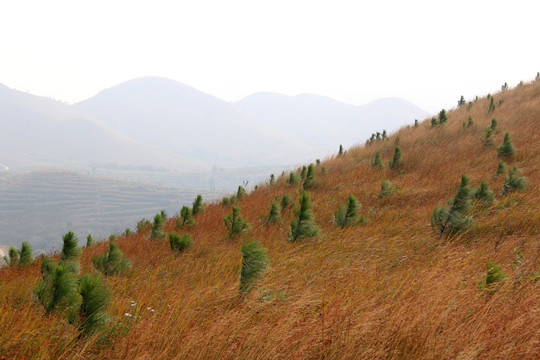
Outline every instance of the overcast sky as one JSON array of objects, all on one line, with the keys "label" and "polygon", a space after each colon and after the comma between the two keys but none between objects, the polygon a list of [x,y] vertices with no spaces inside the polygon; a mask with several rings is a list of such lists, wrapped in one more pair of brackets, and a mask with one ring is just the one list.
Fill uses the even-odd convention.
[{"label": "overcast sky", "polygon": [[499,90],[504,81],[513,87],[521,80],[531,80],[540,69],[539,8],[536,1],[460,1],[409,1],[279,0],[229,0],[151,1],[5,0],[0,5],[0,84],[69,102],[76,102],[91,97],[101,90],[133,78],[150,75],[167,77],[228,101],[234,101],[257,91],[271,91],[291,95],[310,93],[324,95],[353,104],[361,104],[383,97],[398,95],[432,112],[456,105],[460,95],[470,98]]}]

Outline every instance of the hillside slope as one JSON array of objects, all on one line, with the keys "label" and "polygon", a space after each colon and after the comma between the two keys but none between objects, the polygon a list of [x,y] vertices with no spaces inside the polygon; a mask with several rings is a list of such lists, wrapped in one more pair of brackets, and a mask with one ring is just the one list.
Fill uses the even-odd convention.
[{"label": "hillside slope", "polygon": [[2,129],[0,133],[0,162],[14,171],[26,171],[46,167],[82,168],[89,169],[92,164],[114,163],[120,166],[150,166],[181,170],[209,169],[204,162],[169,152],[157,147],[137,141],[98,122],[87,114],[72,106],[60,102],[10,89],[0,84],[0,125]]},{"label": "hillside slope", "polygon": [[[124,274],[105,279],[113,294],[108,330],[100,336],[82,337],[61,313],[47,316],[31,294],[41,276],[39,262],[28,268],[0,269],[0,358],[133,359],[323,359],[538,359],[540,347],[540,80],[493,95],[494,112],[489,110],[491,99],[483,98],[448,112],[448,123],[432,128],[429,121],[402,129],[387,140],[348,150],[345,155],[330,159],[316,166],[316,186],[309,190],[316,222],[322,231],[318,237],[293,243],[286,241],[294,211],[285,208],[280,224],[266,225],[263,220],[272,201],[289,193],[296,205],[303,186],[288,186],[282,176],[275,184],[263,186],[237,202],[243,216],[251,225],[247,233],[235,239],[229,238],[222,217],[231,213],[230,205],[208,204],[205,212],[196,215],[196,226],[189,230],[195,244],[183,254],[173,255],[167,241],[150,241],[146,233],[118,239],[119,246],[134,265]],[[432,212],[453,197],[464,172],[474,188],[487,179],[496,196],[494,204],[486,207],[474,206],[472,228],[452,238],[440,238],[429,224]],[[243,241],[258,240],[268,251],[271,266],[250,294],[243,298],[239,296],[240,248]],[[529,182],[525,190],[502,195],[504,176],[494,177],[499,161],[496,148],[509,132],[517,153],[504,161],[510,166],[517,165]],[[360,213],[368,223],[341,229],[333,223],[333,213],[353,193],[362,205]],[[506,278],[484,288],[487,262],[499,263]],[[93,272],[90,258],[105,251],[106,243],[84,251],[81,261],[83,272]],[[402,152],[401,166],[393,170],[386,165],[398,143]],[[381,198],[381,183],[388,178],[397,191]],[[370,165],[375,153],[380,152],[386,164],[380,171]],[[487,141],[483,138],[494,117],[499,121],[496,129]],[[168,221],[166,231],[175,231],[174,220]],[[469,115],[474,122],[467,126]]]}]

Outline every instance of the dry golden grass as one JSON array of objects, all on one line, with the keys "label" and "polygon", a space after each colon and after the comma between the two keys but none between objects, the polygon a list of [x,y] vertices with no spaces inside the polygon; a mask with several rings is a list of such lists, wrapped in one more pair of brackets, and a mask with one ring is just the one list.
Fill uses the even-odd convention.
[{"label": "dry golden grass", "polygon": [[[170,251],[167,241],[152,241],[140,234],[120,238],[117,243],[134,265],[125,275],[106,278],[114,294],[110,312],[113,319],[105,335],[78,338],[78,332],[59,314],[47,315],[31,293],[40,278],[39,263],[25,269],[3,268],[0,275],[0,359],[119,359],[321,359],[538,359],[540,355],[540,166],[540,81],[494,95],[496,101],[505,100],[493,113],[487,114],[489,99],[478,99],[467,112],[467,106],[449,111],[447,125],[431,129],[428,119],[417,128],[403,128],[386,142],[350,149],[345,156],[328,159],[316,168],[318,175],[323,165],[328,173],[317,177],[317,186],[310,192],[315,218],[322,231],[318,238],[292,243],[286,241],[293,212],[287,208],[280,223],[268,226],[263,219],[273,199],[287,193],[297,200],[301,187],[288,187],[282,177],[272,186],[263,186],[237,203],[252,228],[238,239],[229,239],[222,218],[232,210],[215,203],[196,216],[197,225],[190,231],[195,245],[180,256]],[[474,228],[449,241],[435,237],[430,225],[431,212],[454,196],[462,173],[469,175],[472,187],[487,179],[497,198],[495,204],[487,210],[476,209]],[[494,116],[500,125],[493,137],[497,146],[508,131],[518,152],[510,163],[521,167],[530,184],[524,192],[501,197],[503,178],[492,179],[499,161],[495,147],[485,146],[480,139]],[[239,298],[240,247],[243,240],[259,240],[268,250],[271,267],[247,298]],[[368,224],[342,229],[332,224],[333,212],[353,193],[362,205],[361,215],[370,218]],[[494,294],[478,286],[485,278],[487,260],[502,264],[507,277]],[[402,166],[397,170],[374,170],[369,163],[377,150],[387,162],[397,142],[402,150]],[[104,252],[107,245],[103,243],[85,251],[81,260],[83,272],[91,271],[91,256]],[[399,191],[382,199],[377,196],[383,179],[389,179]],[[461,128],[470,114],[475,124],[469,129]],[[167,222],[167,231],[173,231],[175,220]],[[516,263],[518,250],[523,259]]]}]

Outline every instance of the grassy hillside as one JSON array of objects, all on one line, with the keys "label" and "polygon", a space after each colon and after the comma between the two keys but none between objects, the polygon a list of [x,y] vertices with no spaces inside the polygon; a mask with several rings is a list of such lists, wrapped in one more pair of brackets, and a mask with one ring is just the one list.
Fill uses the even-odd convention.
[{"label": "grassy hillside", "polygon": [[[273,185],[263,186],[238,202],[242,215],[252,226],[241,237],[230,239],[222,219],[232,208],[215,203],[195,217],[197,223],[190,231],[194,245],[179,256],[172,253],[167,241],[148,240],[148,234],[138,234],[119,239],[117,244],[134,265],[124,274],[105,279],[113,294],[108,330],[97,336],[83,336],[58,313],[47,315],[31,293],[41,277],[39,263],[27,268],[7,268],[0,271],[0,358],[175,359],[191,358],[206,359],[308,359],[331,358],[356,359],[537,359],[540,352],[540,80],[494,95],[495,110],[489,111],[491,99],[483,98],[448,112],[448,123],[431,128],[430,119],[392,134],[387,141],[376,141],[368,146],[350,149],[343,155],[316,165],[316,186],[309,189],[315,220],[322,231],[316,238],[287,242],[293,210],[284,209],[280,223],[267,226],[263,220],[273,199],[289,193],[296,205],[303,186],[288,186],[282,177]],[[496,197],[493,204],[484,208],[477,204],[471,209],[474,222],[470,229],[451,238],[437,236],[430,224],[431,213],[456,195],[462,173],[468,174],[472,188],[487,180]],[[257,239],[268,251],[270,268],[246,297],[239,296],[242,242]],[[517,152],[505,163],[518,166],[529,182],[525,190],[502,195],[504,175],[493,178],[499,162],[497,148],[509,132]],[[358,198],[367,223],[342,229],[333,224],[333,214],[351,193]],[[91,257],[104,252],[108,244],[102,243],[82,253],[82,272],[92,272]],[[486,262],[500,264],[506,278],[486,286]],[[402,152],[401,166],[393,170],[386,165],[398,143]],[[381,183],[387,178],[396,188],[396,192],[380,198]],[[386,166],[380,171],[370,165],[376,151],[381,153]],[[498,119],[498,127],[488,140],[482,139],[493,118]],[[166,231],[175,230],[174,218],[167,223]],[[463,126],[471,116],[474,124]]]},{"label": "grassy hillside", "polygon": [[22,241],[27,241],[36,249],[49,250],[53,248],[61,249],[61,236],[68,231],[73,231],[82,237],[91,232],[96,238],[105,237],[112,233],[120,232],[129,227],[133,229],[137,221],[144,217],[149,218],[164,208],[171,215],[179,211],[182,205],[190,204],[197,195],[197,190],[189,190],[123,181],[57,170],[0,176],[0,245],[19,246]]}]

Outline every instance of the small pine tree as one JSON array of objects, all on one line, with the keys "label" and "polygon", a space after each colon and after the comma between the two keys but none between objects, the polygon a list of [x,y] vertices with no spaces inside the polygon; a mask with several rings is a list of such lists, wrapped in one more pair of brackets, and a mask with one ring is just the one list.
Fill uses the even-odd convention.
[{"label": "small pine tree", "polygon": [[305,166],[303,166],[301,171],[300,176],[301,180],[304,180],[306,178],[307,172],[307,167]]},{"label": "small pine tree", "polygon": [[443,109],[439,112],[438,117],[438,122],[440,125],[444,125],[447,122],[448,118],[447,114],[446,113],[445,109]]},{"label": "small pine tree", "polygon": [[438,124],[439,126],[439,120],[438,122],[437,118],[433,117],[431,120],[431,127],[433,128],[437,126]]},{"label": "small pine tree", "polygon": [[490,102],[488,110],[488,113],[495,111],[494,97],[488,95],[489,99],[490,97]]},{"label": "small pine tree", "polygon": [[155,215],[152,229],[150,237],[150,239],[156,239],[160,240],[164,238],[165,235],[162,230],[164,226],[164,220],[161,214],[159,213]]},{"label": "small pine tree", "polygon": [[4,260],[8,266],[13,267],[18,265],[19,263],[19,257],[20,255],[18,250],[12,247],[10,247],[8,254],[8,256],[4,256]]},{"label": "small pine tree", "polygon": [[498,153],[498,157],[510,157],[514,155],[515,151],[515,149],[510,138],[510,137],[509,133],[505,133],[505,137],[502,145],[497,148]]},{"label": "small pine tree", "polygon": [[232,238],[236,237],[249,228],[249,223],[243,219],[240,213],[240,209],[234,205],[232,208],[232,214],[227,215],[224,219],[225,225],[229,231],[229,237]]},{"label": "small pine tree", "polygon": [[152,225],[151,221],[145,218],[143,218],[137,222],[137,226],[136,226],[138,234],[152,229]]},{"label": "small pine tree", "polygon": [[161,210],[160,214],[164,223],[167,221],[168,217],[168,216],[165,210]]},{"label": "small pine tree", "polygon": [[507,167],[504,161],[500,161],[497,168],[496,172],[494,176],[494,178],[498,178],[497,177],[506,173],[506,169]]},{"label": "small pine tree", "polygon": [[469,127],[473,126],[474,122],[471,116],[468,117],[467,127]]},{"label": "small pine tree", "polygon": [[395,189],[392,185],[389,180],[384,180],[381,185],[381,190],[378,196],[381,198],[392,194],[393,192],[394,194]]},{"label": "small pine tree", "polygon": [[268,266],[268,259],[267,250],[261,246],[259,242],[250,242],[242,245],[241,251],[242,257],[242,264],[240,274],[240,292],[245,294],[252,290],[257,280],[261,278]]},{"label": "small pine tree", "polygon": [[47,312],[52,312],[56,310],[66,312],[69,321],[74,323],[79,305],[80,301],[80,296],[77,290],[77,276],[70,267],[63,264],[54,265],[48,257],[44,257],[41,268],[42,276],[42,280],[38,285],[35,291],[36,296]]},{"label": "small pine tree", "polygon": [[227,197],[223,197],[221,202],[222,206],[228,206],[229,204],[229,198]]},{"label": "small pine tree", "polygon": [[383,165],[381,156],[380,152],[376,152],[376,153],[373,159],[371,164],[372,166],[373,167],[377,169],[382,169]]},{"label": "small pine tree", "polygon": [[244,196],[245,198],[246,192],[246,191],[244,187],[243,186],[239,186],[237,192],[236,196],[239,200],[243,198]]},{"label": "small pine tree", "polygon": [[269,184],[272,185],[275,183],[275,176],[276,175],[272,174],[270,176]]},{"label": "small pine tree", "polygon": [[400,147],[395,147],[395,150],[393,158],[389,163],[391,169],[396,169],[400,164],[401,155],[401,151]]},{"label": "small pine tree", "polygon": [[491,295],[497,291],[497,285],[503,282],[506,278],[506,274],[501,270],[502,266],[501,264],[496,264],[490,261],[486,263],[486,273],[485,280],[479,285],[482,290],[490,289]]},{"label": "small pine tree", "polygon": [[22,242],[21,249],[19,252],[19,266],[27,266],[33,263],[33,252],[31,247],[29,243],[25,242]]},{"label": "small pine tree", "polygon": [[267,218],[267,224],[274,223],[276,223],[280,218],[281,209],[279,204],[275,201],[273,201],[269,209],[269,214]]},{"label": "small pine tree", "polygon": [[295,186],[299,184],[300,180],[300,177],[296,174],[294,172],[290,172],[289,179],[288,177],[287,184],[291,186]]},{"label": "small pine tree", "polygon": [[417,128],[419,126],[419,122],[416,118],[414,124],[414,128]]},{"label": "small pine tree", "polygon": [[109,276],[123,273],[124,271],[128,269],[131,265],[130,261],[126,259],[116,243],[117,242],[111,241],[109,244],[109,250],[105,252],[104,256],[95,256],[91,259],[94,266],[97,270],[102,272],[105,276]]},{"label": "small pine tree", "polygon": [[187,227],[191,227],[195,225],[195,223],[191,210],[188,206],[183,206],[180,213],[181,217],[177,219],[177,227],[180,228]]},{"label": "small pine tree", "polygon": [[281,203],[281,209],[283,210],[287,208],[291,203],[291,196],[289,194],[285,194],[282,198]]},{"label": "small pine tree", "polygon": [[361,207],[357,200],[353,195],[349,195],[346,205],[340,205],[339,209],[334,215],[334,220],[336,224],[342,228],[349,226],[355,225],[359,223],[358,213]]},{"label": "small pine tree", "polygon": [[496,118],[493,118],[491,121],[490,129],[494,132],[495,132],[497,128],[498,122]]},{"label": "small pine tree", "polygon": [[63,246],[61,260],[64,261],[77,261],[81,253],[81,249],[78,246],[78,239],[72,231],[71,231],[64,235],[63,240]]},{"label": "small pine tree", "polygon": [[387,137],[387,131],[385,130],[383,130],[382,136],[382,140],[383,140],[387,139],[388,135]]},{"label": "small pine tree", "polygon": [[431,219],[432,228],[437,229],[437,233],[441,236],[445,236],[449,237],[467,229],[471,226],[473,221],[471,216],[469,216],[471,205],[471,190],[468,186],[468,179],[463,173],[461,183],[456,196],[449,201],[448,206],[440,209],[436,208],[433,212]]},{"label": "small pine tree", "polygon": [[303,185],[304,190],[306,190],[312,188],[315,184],[315,172],[313,164],[309,164],[307,172]]},{"label": "small pine tree", "polygon": [[175,251],[179,253],[184,251],[188,249],[192,244],[192,240],[191,236],[187,233],[182,236],[182,237],[177,234],[173,233],[169,233],[169,241],[171,250]]},{"label": "small pine tree", "polygon": [[494,195],[492,191],[489,187],[488,181],[484,181],[480,184],[479,188],[474,191],[474,198],[484,206],[489,206],[493,204],[494,200]]},{"label": "small pine tree", "polygon": [[342,156],[344,153],[343,147],[340,143],[338,154],[338,156]]},{"label": "small pine tree", "polygon": [[204,209],[204,205],[203,200],[201,195],[197,195],[197,196],[194,202],[193,201],[192,214],[194,216],[200,212],[202,212]]},{"label": "small pine tree", "polygon": [[505,182],[503,186],[503,195],[505,196],[511,192],[520,191],[524,190],[527,185],[528,180],[524,177],[517,177],[516,175],[520,173],[520,169],[515,166],[509,171],[509,176],[505,178]]},{"label": "small pine tree", "polygon": [[466,102],[464,97],[462,94],[458,102],[458,106],[460,107],[463,106]]},{"label": "small pine tree", "polygon": [[291,229],[288,238],[289,242],[294,242],[301,239],[314,237],[319,234],[320,228],[315,225],[313,213],[310,208],[311,206],[310,200],[309,193],[305,192],[299,197],[300,207],[295,213],[295,218],[291,224]]},{"label": "small pine tree", "polygon": [[501,87],[501,91],[506,91],[508,88],[508,84],[505,82]]},{"label": "small pine tree", "polygon": [[94,242],[94,241],[91,234],[88,234],[86,240],[87,238],[86,248],[89,248],[93,246]]},{"label": "small pine tree", "polygon": [[81,297],[81,304],[79,310],[79,315],[80,321],[79,328],[86,334],[92,334],[100,330],[109,322],[109,318],[107,314],[107,308],[110,304],[111,300],[111,291],[102,282],[102,277],[87,273],[82,276],[79,284],[78,291]]}]

